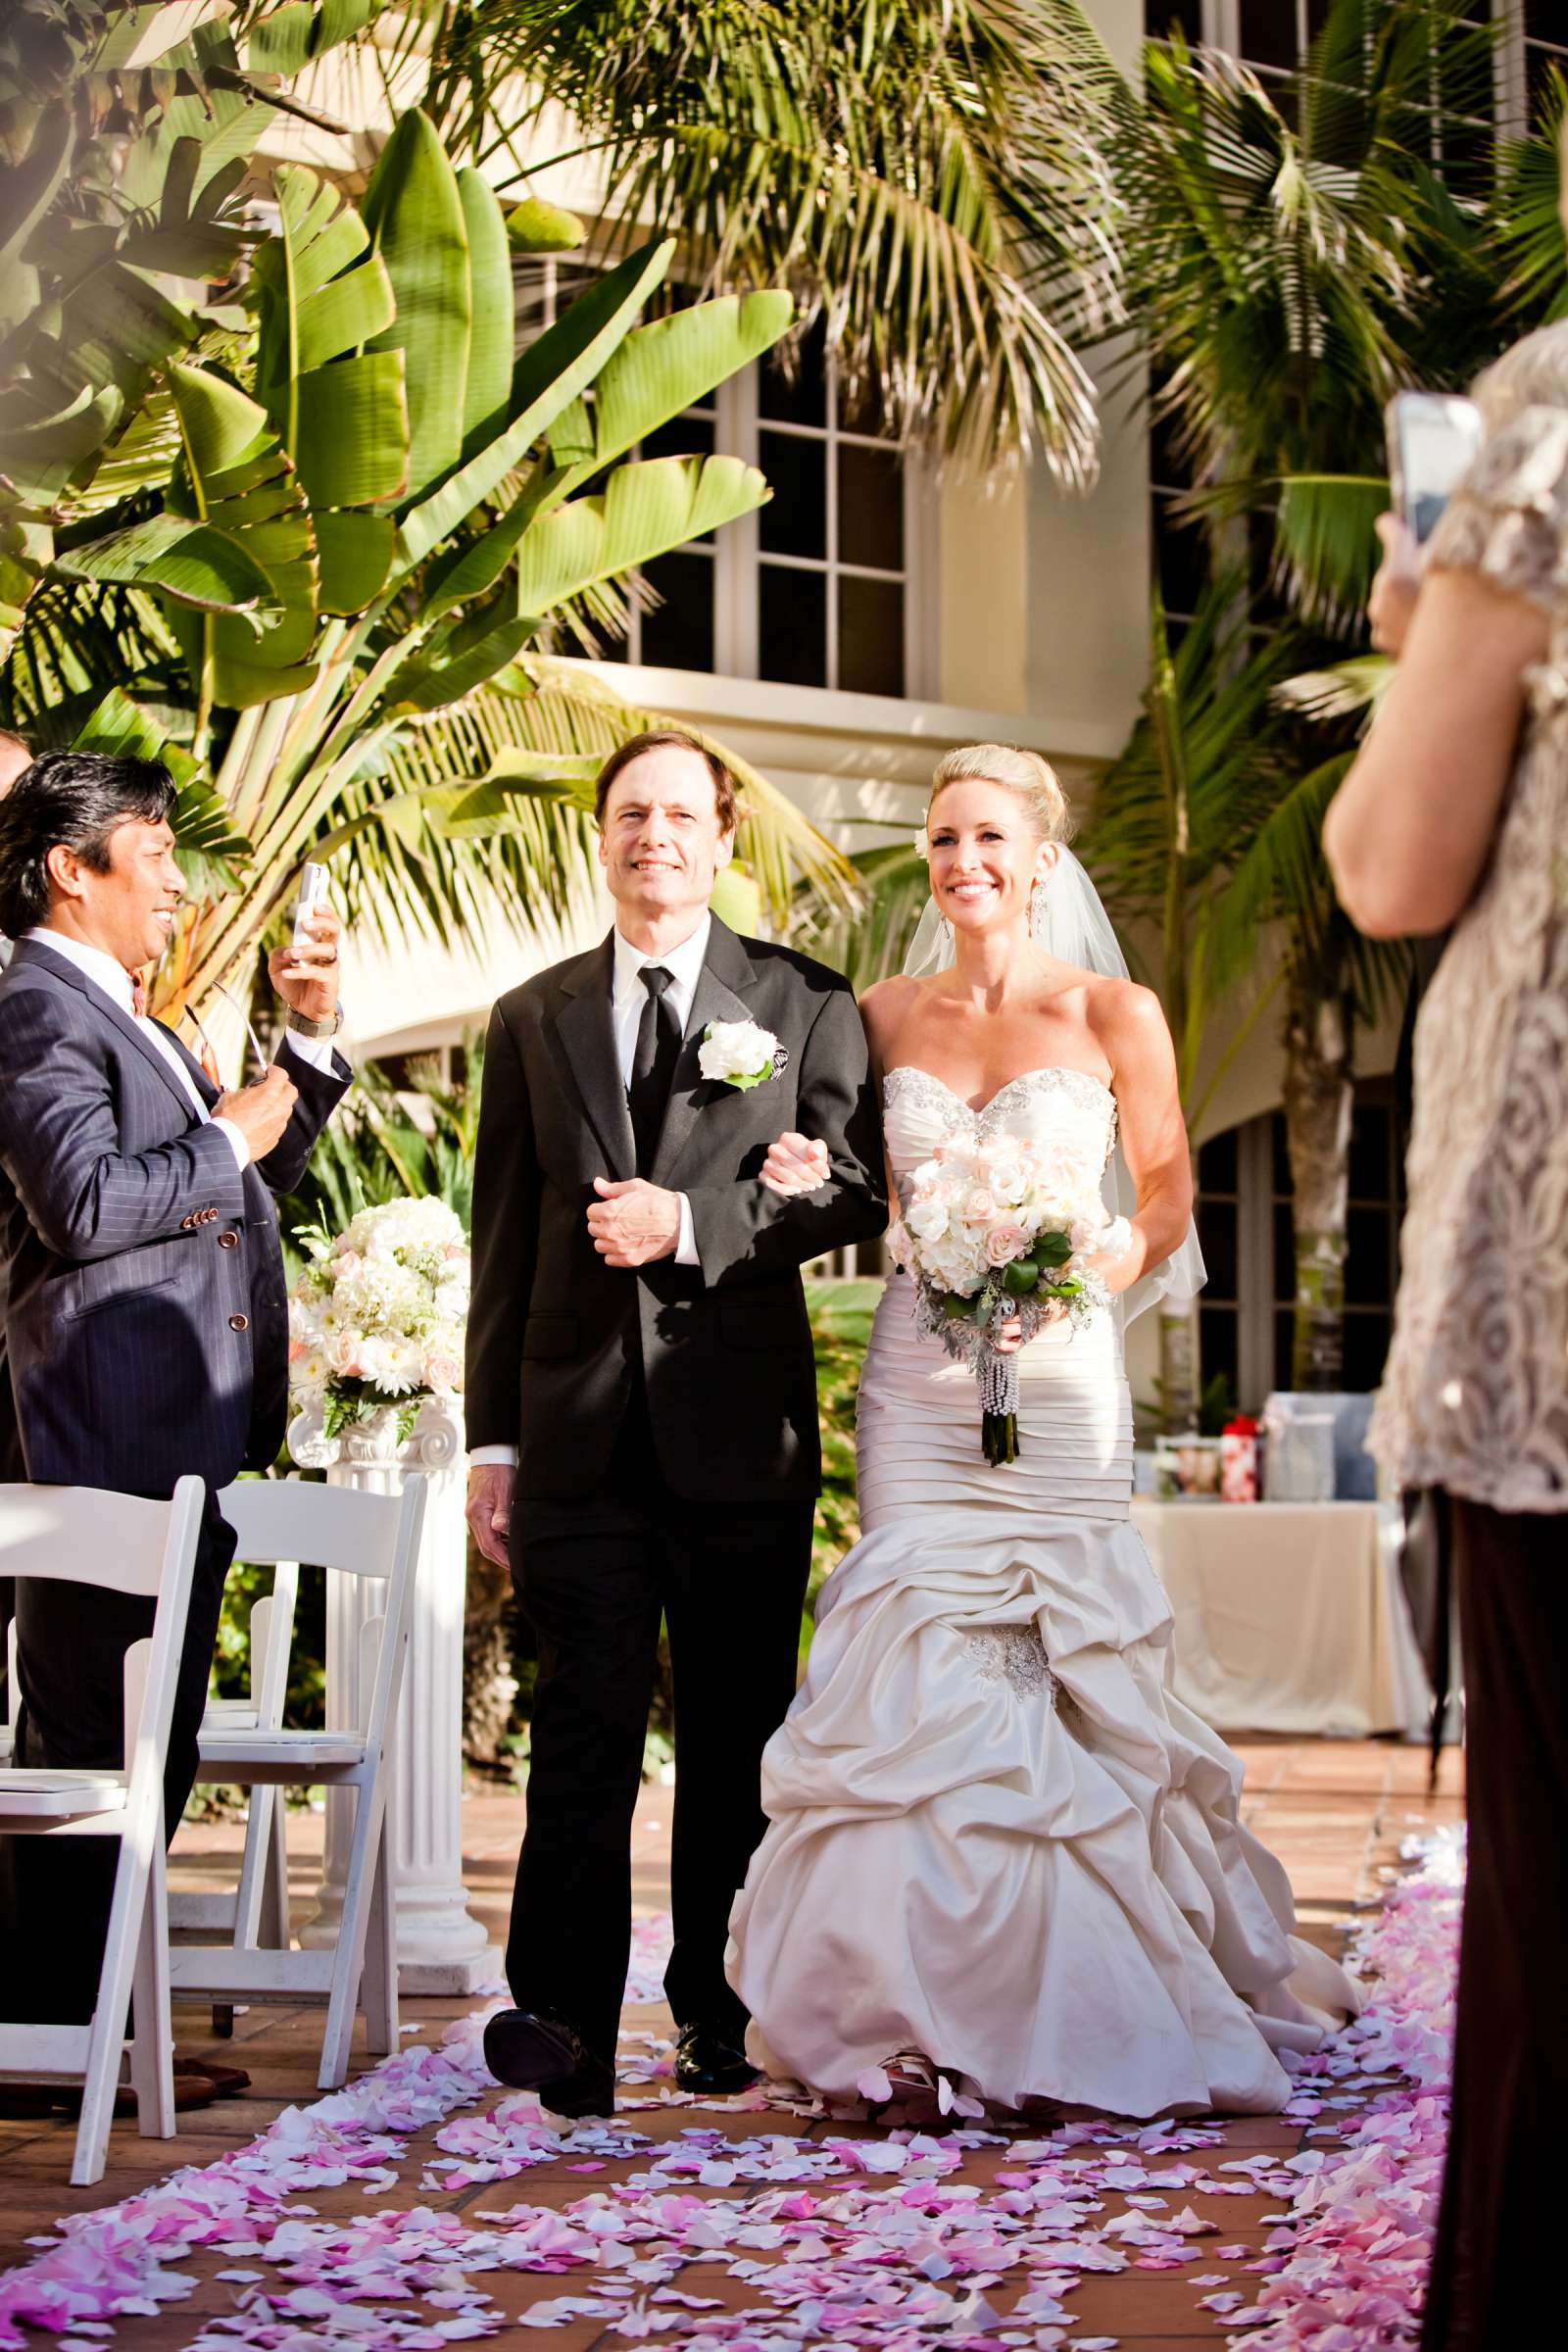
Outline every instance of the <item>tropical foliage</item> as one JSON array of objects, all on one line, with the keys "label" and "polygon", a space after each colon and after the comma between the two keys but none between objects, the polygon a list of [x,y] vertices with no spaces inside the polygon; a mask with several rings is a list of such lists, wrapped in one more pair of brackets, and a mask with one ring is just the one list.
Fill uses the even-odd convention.
[{"label": "tropical foliage", "polygon": [[[1340,1387],[1356,1031],[1404,992],[1407,952],[1361,939],[1339,910],[1319,847],[1320,820],[1350,754],[1348,720],[1377,689],[1377,664],[1360,656],[1332,667],[1336,638],[1356,637],[1378,549],[1371,521],[1388,501],[1382,409],[1401,385],[1458,387],[1525,326],[1568,303],[1552,140],[1560,88],[1529,140],[1498,145],[1492,131],[1494,33],[1457,0],[1336,0],[1303,72],[1286,84],[1265,84],[1232,61],[1173,42],[1148,50],[1143,133],[1128,157],[1129,275],[1160,416],[1193,482],[1187,511],[1209,541],[1217,589],[1170,664],[1156,646],[1148,720],[1102,785],[1090,847],[1138,905],[1162,907],[1166,992],[1186,1074],[1208,1009],[1226,998],[1268,940],[1281,1010],[1296,1246],[1294,1384]],[[1213,756],[1197,737],[1201,706],[1247,712],[1258,674],[1270,671],[1270,690],[1250,712],[1252,785],[1230,802],[1220,781],[1218,833],[1183,832],[1173,775],[1200,776]],[[1138,848],[1163,810],[1163,887]],[[1232,651],[1211,625],[1230,604]],[[1224,569],[1251,546],[1251,577]],[[1230,1050],[1262,1009],[1254,996]]]},{"label": "tropical foliage", "polygon": [[1357,631],[1377,550],[1369,524],[1387,498],[1383,409],[1401,386],[1459,389],[1521,329],[1567,301],[1561,227],[1555,217],[1554,101],[1527,140],[1498,142],[1494,134],[1495,31],[1466,0],[1334,0],[1302,72],[1284,83],[1265,82],[1230,58],[1173,42],[1147,48],[1142,131],[1124,159],[1129,276],[1143,353],[1153,365],[1156,415],[1166,420],[1195,483],[1193,510],[1214,524],[1250,512],[1261,516],[1272,544],[1272,583],[1313,627]]},{"label": "tropical foliage", "polygon": [[[153,8],[91,19],[53,66],[65,120],[87,134],[48,142],[20,99],[8,112],[14,228],[4,250],[15,328],[2,347],[5,594],[14,632],[2,698],[8,719],[43,737],[164,753],[180,775],[186,842],[228,888],[193,904],[160,980],[166,1003],[198,1002],[252,958],[307,853],[348,849],[347,871],[387,922],[415,909],[458,912],[499,875],[520,906],[543,883],[563,896],[584,865],[582,808],[601,750],[637,723],[535,653],[549,619],[665,549],[754,510],[768,494],[757,470],[725,456],[637,460],[637,443],[779,339],[792,314],[783,292],[721,298],[638,325],[674,254],[669,237],[640,244],[514,358],[510,225],[476,170],[455,169],[429,120],[416,111],[398,122],[358,204],[297,166],[278,170],[265,225],[238,201],[268,105],[221,22],[161,48],[181,10]],[[830,891],[844,882],[842,860],[760,778],[750,775],[748,850],[781,906],[795,865]],[[330,4],[258,22],[245,54],[284,68],[364,17]],[[104,180],[99,153],[123,132],[126,74],[150,47],[123,167]],[[172,300],[164,274],[226,282],[199,309]]]},{"label": "tropical foliage", "polygon": [[851,397],[865,392],[893,427],[981,460],[1036,446],[1065,480],[1085,481],[1096,466],[1096,399],[1077,353],[1120,316],[1117,193],[1108,158],[1127,118],[1126,91],[1076,0],[490,0],[478,10],[428,0],[409,10],[405,51],[428,56],[427,111],[461,147],[514,159],[519,189],[559,141],[560,107],[578,126],[572,153],[590,156],[603,174],[609,216],[683,236],[687,272],[710,291],[785,285],[798,295],[803,328],[820,318]]}]

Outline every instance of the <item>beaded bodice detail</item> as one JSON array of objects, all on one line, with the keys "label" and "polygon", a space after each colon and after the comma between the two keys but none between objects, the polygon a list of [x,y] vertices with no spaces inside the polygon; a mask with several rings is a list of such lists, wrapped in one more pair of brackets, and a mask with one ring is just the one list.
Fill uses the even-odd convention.
[{"label": "beaded bodice detail", "polygon": [[956,1128],[966,1127],[985,1137],[1011,1134],[1051,1148],[1059,1157],[1062,1188],[1071,1194],[1098,1189],[1116,1140],[1117,1114],[1114,1097],[1099,1079],[1071,1067],[1048,1066],[1024,1072],[1004,1084],[977,1110],[933,1073],[909,1065],[890,1069],[884,1080],[884,1127],[889,1159],[904,1202],[908,1175],[930,1158],[936,1147]]}]

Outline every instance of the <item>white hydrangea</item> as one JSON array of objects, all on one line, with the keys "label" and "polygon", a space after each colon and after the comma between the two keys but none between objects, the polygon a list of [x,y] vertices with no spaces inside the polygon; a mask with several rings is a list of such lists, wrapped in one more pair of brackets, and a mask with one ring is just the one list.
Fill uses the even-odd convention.
[{"label": "white hydrangea", "polygon": [[434,1199],[410,1199],[362,1210],[330,1246],[319,1246],[290,1299],[290,1381],[297,1404],[327,1402],[340,1421],[356,1419],[392,1399],[404,1400],[425,1393],[462,1394],[465,1325],[469,1303],[470,1258],[461,1221],[447,1204]]}]

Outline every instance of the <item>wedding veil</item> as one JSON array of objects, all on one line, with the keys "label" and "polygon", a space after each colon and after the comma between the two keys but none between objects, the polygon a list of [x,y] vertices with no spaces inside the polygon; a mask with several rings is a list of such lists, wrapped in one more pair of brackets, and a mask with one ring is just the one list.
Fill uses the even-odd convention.
[{"label": "wedding veil", "polygon": [[[1129,967],[1098,892],[1082,863],[1064,844],[1059,846],[1056,863],[1044,889],[1036,892],[1031,918],[1031,939],[1046,953],[1069,964],[1106,976],[1129,978]],[[1186,1236],[1171,1257],[1137,1281],[1115,1300],[1123,1326],[1160,1300],[1176,1309],[1191,1302],[1207,1278],[1195,1225],[1190,1221]],[[906,975],[923,979],[951,967],[956,958],[952,928],[930,899],[921,916],[903,968]],[[1137,1190],[1118,1141],[1103,1181],[1104,1199],[1114,1213],[1131,1218],[1137,1209]]]}]

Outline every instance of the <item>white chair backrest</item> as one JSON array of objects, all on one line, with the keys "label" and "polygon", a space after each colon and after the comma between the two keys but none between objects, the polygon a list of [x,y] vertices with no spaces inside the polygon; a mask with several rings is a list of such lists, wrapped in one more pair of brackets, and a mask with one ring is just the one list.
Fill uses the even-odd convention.
[{"label": "white chair backrest", "polygon": [[363,1576],[390,1578],[396,1565],[402,1505],[399,1497],[289,1479],[241,1480],[220,1491],[217,1498],[221,1515],[237,1534],[236,1558],[254,1566],[288,1561]]},{"label": "white chair backrest", "polygon": [[[173,1504],[95,1489],[20,1485],[0,1486],[0,1575],[88,1584],[145,1597],[157,1596],[162,1590]],[[176,1505],[187,1488],[193,1493],[199,1521],[204,1488],[199,1480],[185,1478],[174,1491]]]},{"label": "white chair backrest", "polygon": [[133,1812],[160,1792],[205,1501],[204,1482],[193,1476],[179,1480],[171,1502],[151,1501],[97,1490],[18,1486],[0,1487],[0,1568],[5,1573],[44,1580],[94,1585],[157,1600],[151,1642],[134,1643],[126,1658],[126,1767],[131,1777],[126,1807]]},{"label": "white chair backrest", "polygon": [[237,1531],[236,1558],[252,1564],[296,1563],[386,1581],[374,1676],[368,1694],[362,1681],[360,1733],[371,1747],[383,1743],[393,1689],[409,1635],[428,1481],[421,1472],[407,1477],[400,1496],[290,1480],[243,1480],[221,1491],[217,1499],[223,1518]]},{"label": "white chair backrest", "polygon": [[286,1695],[296,1609],[299,1569],[294,1561],[276,1562],[272,1592],[253,1605],[249,1627],[251,1657],[251,1695],[259,1726],[280,1726]]}]

